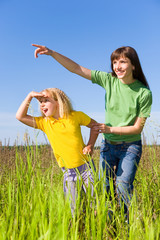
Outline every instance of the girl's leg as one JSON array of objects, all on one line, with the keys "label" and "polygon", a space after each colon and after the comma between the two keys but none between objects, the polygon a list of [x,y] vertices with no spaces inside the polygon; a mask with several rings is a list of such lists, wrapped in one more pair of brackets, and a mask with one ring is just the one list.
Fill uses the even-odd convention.
[{"label": "girl's leg", "polygon": [[[81,188],[86,195],[87,196],[87,200],[88,204],[87,204],[91,209],[93,205],[94,186],[94,173],[93,173],[95,170],[95,166],[93,160],[89,161],[91,162],[88,162],[85,164],[77,168],[79,172],[80,176],[79,174],[79,181],[81,184]],[[86,205],[86,200],[85,203]]]},{"label": "girl's leg", "polygon": [[[78,195],[79,194],[81,194],[82,187],[84,191],[86,194],[86,189],[90,187],[91,191],[91,196],[93,196],[93,182],[94,184],[93,175],[92,169],[93,167],[94,169],[94,164],[92,160],[92,168],[91,166],[89,162],[79,167],[71,169],[68,169],[62,168],[62,170],[64,173],[64,179],[63,184],[64,192],[65,196],[69,196],[67,195],[69,194],[71,202],[71,208],[72,216],[74,215],[76,206],[76,203]],[[77,190],[81,192],[78,193]]]},{"label": "girl's leg", "polygon": [[71,205],[71,210],[72,216],[73,216],[75,212],[76,202],[77,193],[76,186],[77,177],[75,169],[68,169],[62,168],[62,170],[64,173],[63,185],[64,193],[65,197],[69,196],[70,197]]},{"label": "girl's leg", "polygon": [[93,187],[94,181],[94,176],[93,171],[95,171],[95,166],[93,160],[91,162],[87,162],[87,163],[79,167],[78,168],[78,169],[80,173],[80,175],[82,179],[82,185],[83,189],[85,192],[86,194],[86,189],[90,187],[91,192],[91,196],[93,196],[93,191],[94,191]]}]

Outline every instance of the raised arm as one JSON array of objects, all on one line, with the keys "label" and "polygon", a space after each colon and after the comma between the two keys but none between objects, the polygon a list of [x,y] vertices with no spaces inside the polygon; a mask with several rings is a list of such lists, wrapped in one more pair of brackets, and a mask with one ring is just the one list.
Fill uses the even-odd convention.
[{"label": "raised arm", "polygon": [[81,76],[89,80],[91,80],[91,70],[81,66],[75,62],[61,54],[48,48],[47,47],[35,44],[32,44],[32,46],[36,47],[35,54],[35,58],[38,58],[38,54],[41,55],[48,55],[52,57],[64,67],[71,72]]},{"label": "raised arm", "polygon": [[25,99],[21,104],[16,114],[16,118],[23,123],[31,127],[37,128],[35,127],[37,127],[36,122],[33,116],[27,114],[29,106],[30,103],[33,97],[37,98],[38,100],[38,97],[42,97],[44,95],[33,91],[29,93]]},{"label": "raised arm", "polygon": [[90,128],[90,133],[89,140],[86,146],[84,147],[83,152],[84,154],[88,154],[92,155],[94,146],[97,139],[99,133],[93,129],[94,124],[96,124],[96,121],[92,119],[91,118],[91,122],[86,126]]}]

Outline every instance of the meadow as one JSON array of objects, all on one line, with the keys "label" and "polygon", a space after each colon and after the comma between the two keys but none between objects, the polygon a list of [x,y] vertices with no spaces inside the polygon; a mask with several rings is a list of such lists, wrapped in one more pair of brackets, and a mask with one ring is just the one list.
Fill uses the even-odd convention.
[{"label": "meadow", "polygon": [[71,216],[69,199],[64,199],[63,188],[63,175],[55,160],[51,147],[47,145],[38,146],[25,144],[24,146],[0,146],[0,240],[7,240],[80,240],[124,239],[141,240],[160,240],[160,170],[159,166],[160,154],[160,146],[156,145],[151,146],[143,145],[143,153],[134,183],[135,189],[129,217],[129,224],[127,223],[123,209],[119,208],[112,186],[111,197],[109,197],[104,193],[103,188],[104,180],[99,181],[98,176],[98,171],[99,149],[95,149],[93,157],[96,167],[94,189],[96,193],[93,200],[88,192],[86,197],[82,196],[78,196],[76,213],[74,217]]}]

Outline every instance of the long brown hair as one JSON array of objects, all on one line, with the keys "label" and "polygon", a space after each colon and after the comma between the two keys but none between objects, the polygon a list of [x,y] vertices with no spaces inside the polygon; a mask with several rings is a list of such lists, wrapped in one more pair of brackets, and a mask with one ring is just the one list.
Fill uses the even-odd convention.
[{"label": "long brown hair", "polygon": [[136,79],[140,81],[149,89],[149,85],[143,72],[138,55],[134,48],[127,46],[125,47],[121,47],[115,50],[111,55],[111,63],[112,75],[115,76],[117,76],[116,75],[113,69],[113,62],[115,59],[119,59],[121,57],[128,57],[126,58],[130,59],[131,63],[134,67],[133,74],[133,78]]}]

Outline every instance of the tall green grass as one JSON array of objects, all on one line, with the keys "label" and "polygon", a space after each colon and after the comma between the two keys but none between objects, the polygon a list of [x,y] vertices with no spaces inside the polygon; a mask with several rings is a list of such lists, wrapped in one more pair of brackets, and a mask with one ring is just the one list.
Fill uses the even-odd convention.
[{"label": "tall green grass", "polygon": [[[139,239],[144,240],[160,239],[160,175],[159,162],[157,158],[160,148],[154,147],[144,147],[144,154],[140,165],[138,169],[135,181],[135,190],[129,216],[129,224],[127,223],[123,209],[120,209],[114,195],[113,184],[111,186],[111,198],[104,193],[104,179],[99,181],[97,172],[95,171],[94,198],[92,198],[89,190],[86,196],[79,195],[77,199],[77,208],[74,216],[72,217],[70,209],[70,198],[64,199],[63,188],[62,182],[63,178],[62,172],[57,168],[55,163],[50,160],[50,164],[44,167],[43,154],[46,150],[41,147],[35,147],[27,145],[22,154],[17,147],[14,153],[15,163],[10,170],[1,171],[0,180],[0,240],[8,240],[68,240],[89,239],[93,240],[110,239]],[[94,159],[98,169],[98,158],[94,155]],[[1,164],[4,164],[1,158]],[[11,157],[8,153],[9,159]]]}]

